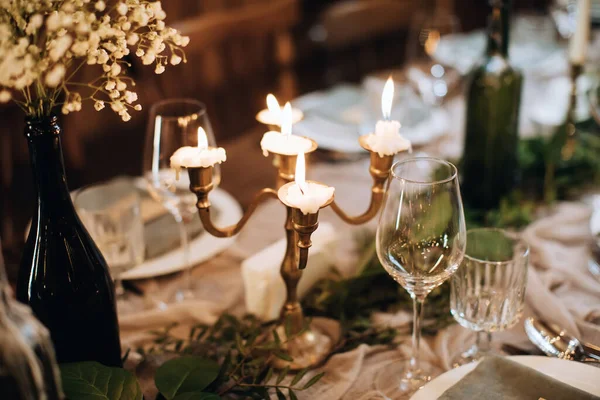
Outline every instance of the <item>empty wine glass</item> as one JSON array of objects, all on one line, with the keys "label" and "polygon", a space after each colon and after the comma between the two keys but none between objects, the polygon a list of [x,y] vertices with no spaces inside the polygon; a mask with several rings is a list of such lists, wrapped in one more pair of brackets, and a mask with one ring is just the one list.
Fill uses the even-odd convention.
[{"label": "empty wine glass", "polygon": [[460,32],[460,24],[458,18],[447,9],[438,5],[437,9],[433,14],[430,10],[418,13],[411,24],[406,57],[407,61],[406,72],[407,80],[413,85],[426,103],[433,106],[438,106],[442,104],[448,94],[457,87],[460,81],[460,74],[456,69],[444,64],[436,58],[435,54],[438,47],[445,36]]},{"label": "empty wine glass", "polygon": [[462,326],[478,333],[476,343],[469,349],[457,357],[452,364],[458,366],[481,358],[491,352],[491,333],[508,329],[517,323],[523,312],[529,252],[528,246],[514,234],[500,229],[488,228],[472,229],[467,232],[467,246],[465,256],[460,267],[451,279],[451,312],[457,322]]},{"label": "empty wine glass", "polygon": [[[209,146],[217,146],[205,105],[193,99],[170,99],[156,103],[151,107],[145,149],[143,170],[147,185],[148,191],[154,199],[162,203],[167,210],[173,215],[179,226],[182,255],[181,263],[185,266],[187,276],[184,280],[186,287],[177,289],[173,300],[178,302],[196,297],[195,291],[196,285],[191,276],[191,269],[189,253],[189,239],[186,224],[196,217],[196,197],[189,189],[189,176],[184,172],[178,179],[174,170],[170,168],[170,158],[177,149],[184,146],[198,146],[198,133],[202,128],[206,134]],[[220,181],[220,169],[217,164],[214,169],[213,178],[216,187]]]},{"label": "empty wine glass", "polygon": [[376,378],[376,388],[389,399],[406,399],[441,371],[429,364],[419,361],[419,349],[424,302],[427,295],[454,273],[463,259],[466,243],[466,232],[464,215],[456,168],[453,164],[439,159],[423,157],[396,162],[392,167],[376,237],[376,246],[379,259],[386,270],[412,296],[414,313],[413,320],[412,353],[410,360],[396,362],[385,367]]}]

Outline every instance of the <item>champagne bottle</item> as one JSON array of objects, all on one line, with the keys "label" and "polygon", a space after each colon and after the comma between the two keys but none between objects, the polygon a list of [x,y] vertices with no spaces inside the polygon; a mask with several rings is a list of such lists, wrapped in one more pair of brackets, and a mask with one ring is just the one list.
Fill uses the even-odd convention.
[{"label": "champagne bottle", "polygon": [[121,366],[120,342],[113,283],[106,262],[75,212],[66,181],[59,128],[56,116],[27,120],[25,134],[27,138],[37,197],[37,202],[30,232],[26,244],[20,267],[17,285],[17,299],[31,307],[35,316],[49,329],[59,363],[86,361],[96,361],[108,366]]},{"label": "champagne bottle", "polygon": [[497,206],[501,198],[513,190],[518,178],[518,134],[519,112],[523,75],[510,65],[508,57],[510,0],[491,0],[492,12],[489,25],[487,49],[482,63],[475,67],[471,74],[466,93],[466,128],[462,168],[462,180],[461,187],[464,200],[467,205],[476,209],[489,209]]},{"label": "champagne bottle", "polygon": [[10,297],[10,290],[0,255],[0,393],[3,398],[15,400],[60,400],[64,398],[61,388],[60,377],[49,334],[45,327],[34,318],[26,306],[17,303]]}]

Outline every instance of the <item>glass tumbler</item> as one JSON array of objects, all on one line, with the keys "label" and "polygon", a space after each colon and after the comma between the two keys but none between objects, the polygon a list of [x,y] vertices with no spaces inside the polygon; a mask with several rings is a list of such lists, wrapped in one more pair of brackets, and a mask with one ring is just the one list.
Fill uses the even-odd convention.
[{"label": "glass tumbler", "polygon": [[117,296],[123,298],[124,294],[120,277],[126,271],[143,262],[145,254],[144,227],[141,215],[141,205],[140,195],[132,180],[127,178],[118,178],[113,180],[84,188],[76,193],[75,204],[79,216],[105,258],[115,282]]},{"label": "glass tumbler", "polygon": [[467,244],[465,256],[460,266],[451,279],[451,296],[450,300],[451,312],[455,319],[461,326],[477,332],[477,341],[472,347],[457,357],[452,364],[458,366],[477,360],[491,352],[491,333],[508,329],[518,322],[523,313],[529,253],[529,248],[517,235],[500,229],[488,228],[472,229],[467,232]]}]

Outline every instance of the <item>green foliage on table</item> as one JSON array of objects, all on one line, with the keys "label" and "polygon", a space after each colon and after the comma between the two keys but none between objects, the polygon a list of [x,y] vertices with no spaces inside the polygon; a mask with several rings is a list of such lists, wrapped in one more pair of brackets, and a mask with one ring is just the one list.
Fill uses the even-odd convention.
[{"label": "green foliage on table", "polygon": [[156,386],[160,392],[166,399],[170,400],[174,399],[177,395],[192,392],[201,392],[213,382],[219,374],[220,367],[217,362],[199,357],[189,356],[182,357],[170,360],[161,365],[156,372],[155,379]]},{"label": "green foliage on table", "polygon": [[70,400],[142,400],[142,391],[135,377],[129,372],[121,368],[107,367],[96,362],[80,362],[74,363],[61,364],[60,369],[63,388],[66,398]]},{"label": "green foliage on table", "polygon": [[[146,360],[155,355],[177,357],[159,366],[154,380],[162,396],[168,400],[198,399],[208,400],[238,396],[242,398],[267,399],[273,394],[280,398],[296,399],[296,393],[306,389],[317,383],[323,375],[319,374],[309,379],[306,375],[308,370],[299,371],[292,375],[288,369],[277,371],[270,364],[276,358],[288,361],[293,361],[284,351],[287,341],[297,337],[287,330],[285,338],[279,336],[275,330],[276,322],[264,323],[249,314],[240,318],[224,313],[214,325],[199,324],[192,327],[187,338],[183,339],[171,334],[175,324],[160,331],[154,331],[153,345],[137,350]],[[283,383],[286,377],[292,380],[289,384]]]},{"label": "green foliage on table", "polygon": [[[519,186],[508,195],[501,199],[498,208],[486,211],[476,211],[465,208],[465,213],[468,228],[482,226],[508,228],[523,228],[534,220],[537,210],[557,200],[566,200],[575,198],[587,189],[600,184],[600,135],[597,128],[588,125],[587,129],[578,131],[577,142],[571,157],[566,160],[556,156],[555,152],[551,151],[553,147],[552,140],[539,137],[521,140],[519,144],[520,180]],[[552,180],[547,175],[550,167],[552,171]]]}]

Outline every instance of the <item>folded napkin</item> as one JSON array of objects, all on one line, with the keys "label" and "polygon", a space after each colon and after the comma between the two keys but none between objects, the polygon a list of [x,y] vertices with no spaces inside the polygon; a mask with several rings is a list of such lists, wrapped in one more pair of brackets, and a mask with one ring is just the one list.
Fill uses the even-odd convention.
[{"label": "folded napkin", "polygon": [[437,400],[457,400],[470,399],[493,400],[537,400],[541,398],[548,400],[599,400],[600,398],[554,379],[530,368],[502,357],[490,357],[481,361],[477,367],[441,396]]}]

